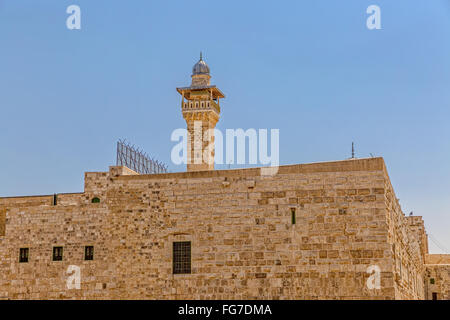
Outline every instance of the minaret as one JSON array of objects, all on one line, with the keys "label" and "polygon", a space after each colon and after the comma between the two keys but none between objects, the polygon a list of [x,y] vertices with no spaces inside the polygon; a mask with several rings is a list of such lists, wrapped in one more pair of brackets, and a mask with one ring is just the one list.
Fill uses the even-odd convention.
[{"label": "minaret", "polygon": [[214,129],[220,117],[220,106],[219,99],[224,98],[224,94],[214,85],[210,85],[210,71],[208,66],[204,61],[200,52],[200,60],[193,66],[192,81],[190,87],[177,88],[177,90],[182,96],[182,100],[181,104],[183,116],[187,123],[188,139],[187,147],[188,151],[187,158],[187,171],[199,171],[214,170]]}]

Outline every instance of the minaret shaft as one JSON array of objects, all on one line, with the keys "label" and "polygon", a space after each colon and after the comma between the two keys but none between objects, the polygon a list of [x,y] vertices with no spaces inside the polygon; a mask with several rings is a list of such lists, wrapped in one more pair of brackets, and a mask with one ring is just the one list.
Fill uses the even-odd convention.
[{"label": "minaret shaft", "polygon": [[200,56],[200,59],[194,67],[193,70],[191,86],[183,88],[177,88],[177,90],[182,96],[182,113],[187,125],[188,140],[187,143],[187,171],[199,171],[214,170],[214,151],[215,147],[214,140],[214,129],[220,117],[220,110],[219,99],[225,97],[221,91],[215,86],[210,85],[210,81],[209,68]]}]

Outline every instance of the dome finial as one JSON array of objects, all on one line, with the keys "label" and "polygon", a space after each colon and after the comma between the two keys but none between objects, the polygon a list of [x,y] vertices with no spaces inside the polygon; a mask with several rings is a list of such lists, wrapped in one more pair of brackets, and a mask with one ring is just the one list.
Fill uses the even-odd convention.
[{"label": "dome finial", "polygon": [[208,74],[209,76],[210,71],[208,66],[204,60],[203,59],[203,55],[201,51],[200,53],[200,60],[194,65],[193,70],[193,75],[206,74]]}]

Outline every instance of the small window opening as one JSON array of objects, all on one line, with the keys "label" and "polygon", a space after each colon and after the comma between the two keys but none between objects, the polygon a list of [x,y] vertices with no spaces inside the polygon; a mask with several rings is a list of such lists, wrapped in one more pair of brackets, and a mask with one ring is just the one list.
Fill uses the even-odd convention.
[{"label": "small window opening", "polygon": [[430,279],[430,284],[435,284],[435,279],[433,278]]},{"label": "small window opening", "polygon": [[94,203],[100,203],[100,198],[96,197],[94,197],[91,202]]},{"label": "small window opening", "polygon": [[85,246],[85,260],[90,261],[90,260],[94,260],[94,247],[92,246]]},{"label": "small window opening", "polygon": [[57,204],[57,194],[55,194],[54,193],[52,202],[53,206],[56,206]]},{"label": "small window opening", "polygon": [[62,261],[63,259],[63,247],[53,247],[53,261]]},{"label": "small window opening", "polygon": [[437,294],[438,293],[434,292],[432,294],[432,300],[438,300]]},{"label": "small window opening", "polygon": [[296,210],[295,208],[291,208],[291,221],[292,225],[295,225],[296,223]]},{"label": "small window opening", "polygon": [[19,257],[19,262],[22,263],[27,263],[29,259],[29,248],[20,248]]}]

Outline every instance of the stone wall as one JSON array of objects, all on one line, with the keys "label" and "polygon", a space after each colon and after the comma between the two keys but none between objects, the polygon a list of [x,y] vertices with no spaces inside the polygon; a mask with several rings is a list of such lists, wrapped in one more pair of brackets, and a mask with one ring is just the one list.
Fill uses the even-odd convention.
[{"label": "stone wall", "polygon": [[[120,255],[128,255],[129,259],[122,261],[122,270],[134,269],[134,272],[121,272],[123,281],[117,296],[176,298],[240,298],[245,299],[268,298],[318,299],[371,297],[378,298],[392,297],[394,293],[390,260],[390,248],[385,241],[387,237],[383,194],[384,178],[382,161],[366,161],[282,167],[275,177],[263,177],[257,169],[174,174],[165,176],[135,176],[119,177],[107,188],[112,230],[111,242]],[[172,275],[171,243],[179,240],[192,240],[192,275]],[[382,290],[369,291],[365,284],[367,277],[366,270],[369,265],[379,265],[382,270]],[[291,224],[291,207],[296,209],[296,225]],[[380,170],[370,171],[370,164]]]},{"label": "stone wall", "polygon": [[[430,254],[426,256],[426,299],[430,300],[434,299],[441,300],[450,300],[450,254]],[[435,294],[435,297],[432,295]]]},{"label": "stone wall", "polygon": [[[6,210],[6,236],[0,238],[0,298],[15,298],[197,299],[424,299],[422,251],[426,244],[413,238],[423,239],[423,223],[419,217],[410,220],[404,216],[396,199],[382,158],[373,158],[301,165],[282,166],[275,176],[262,176],[260,168],[232,170],[176,173],[153,175],[138,175],[127,168],[111,167],[110,172],[85,173],[85,193],[59,196],[58,205],[54,206],[46,200],[27,200],[0,199],[0,209]],[[192,274],[172,274],[172,245],[173,241],[192,241]],[[66,290],[67,269],[69,265],[81,266],[81,290]],[[366,284],[370,274],[366,272],[369,266],[377,266],[381,272],[381,288],[369,289]],[[52,262],[52,246],[64,245],[64,260],[59,262]],[[83,261],[83,248],[87,245],[95,245],[95,261]],[[30,261],[26,264],[17,262],[20,247],[30,247]],[[292,224],[291,209],[295,209],[296,223]],[[101,203],[90,202],[97,196]]]}]

